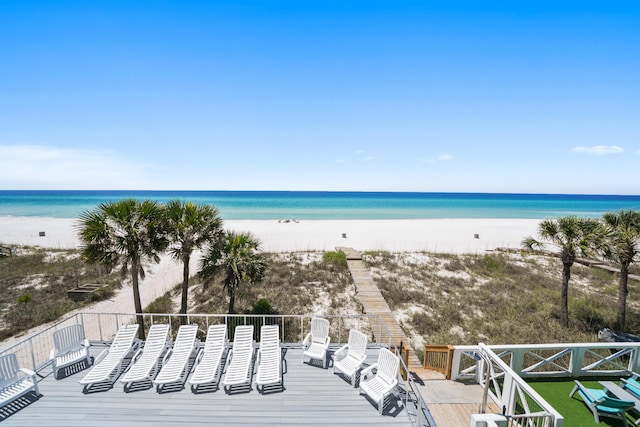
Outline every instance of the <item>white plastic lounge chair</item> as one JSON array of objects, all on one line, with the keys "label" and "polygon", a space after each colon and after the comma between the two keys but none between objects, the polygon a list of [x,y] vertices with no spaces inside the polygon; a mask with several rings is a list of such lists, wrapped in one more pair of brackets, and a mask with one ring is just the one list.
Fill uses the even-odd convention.
[{"label": "white plastic lounge chair", "polygon": [[222,381],[226,393],[230,393],[232,387],[241,386],[246,386],[250,387],[251,383],[252,375],[251,371],[253,355],[253,331],[254,329],[252,325],[242,325],[235,328],[234,340],[232,348],[229,352],[226,363],[227,371]]},{"label": "white plastic lounge chair", "polygon": [[142,349],[138,350],[132,359],[132,363],[120,380],[124,385],[124,391],[132,391],[132,387],[138,383],[144,382],[144,384],[137,384],[147,388],[153,387],[152,381],[158,371],[162,355],[166,352],[170,345],[170,338],[169,336],[170,324],[155,324],[151,326],[147,335],[147,339]]},{"label": "white plastic lounge chair", "polygon": [[322,360],[322,364],[323,368],[326,368],[327,360],[327,351],[330,343],[329,330],[329,320],[322,318],[312,318],[311,323],[311,331],[304,339],[302,343],[303,353],[303,364],[306,357],[307,357],[311,360]]},{"label": "white plastic lounge chair", "polygon": [[366,350],[368,339],[366,335],[356,330],[352,329],[349,334],[348,343],[337,350],[334,355],[333,373],[337,371],[349,377],[351,385],[355,388],[356,384],[357,373],[366,359]]},{"label": "white plastic lounge chair", "polygon": [[74,324],[53,332],[54,347],[50,353],[50,358],[52,362],[53,375],[55,379],[59,379],[63,376],[69,376],[85,369],[92,365],[93,359],[89,353],[90,344],[85,337],[84,328],[82,324]]},{"label": "white plastic lounge chair", "polygon": [[0,408],[3,408],[0,412],[0,421],[9,414],[20,409],[25,405],[21,403],[12,408],[12,403],[29,393],[34,392],[37,398],[40,396],[36,374],[32,371],[28,369],[19,367],[17,356],[13,352],[0,357]]},{"label": "white plastic lounge chair", "polygon": [[[378,361],[361,372],[360,392],[366,393],[373,401],[377,403],[379,414],[382,414],[385,399],[393,393],[398,383],[399,358],[387,349],[381,347],[378,359]],[[370,374],[374,374],[370,379],[365,378]],[[376,374],[372,373],[375,368]]]},{"label": "white plastic lounge chair", "polygon": [[628,425],[626,416],[626,412],[635,407],[635,402],[631,401],[622,400],[608,396],[605,389],[593,389],[584,387],[579,381],[574,380],[575,385],[569,396],[570,398],[577,392],[594,415],[595,422],[599,424],[602,416],[616,419],[620,419],[625,427]]},{"label": "white plastic lounge chair", "polygon": [[180,389],[184,388],[184,384],[190,371],[189,366],[189,359],[196,353],[199,348],[199,342],[196,337],[198,326],[196,323],[189,325],[184,325],[180,326],[174,345],[165,356],[162,363],[162,368],[154,381],[157,392],[162,392],[164,388],[170,385],[179,386]]},{"label": "white plastic lounge chair", "polygon": [[110,347],[101,352],[96,359],[95,365],[79,383],[84,385],[83,392],[88,393],[92,388],[105,389],[110,389],[118,377],[122,372],[123,362],[126,356],[136,349],[139,345],[135,337],[139,326],[138,324],[133,324],[120,327]]},{"label": "white plastic lounge chair", "polygon": [[282,354],[280,346],[279,329],[279,325],[263,325],[261,328],[261,335],[257,358],[257,362],[256,387],[258,391],[264,394],[265,390],[265,386],[279,386],[279,389],[282,390]]},{"label": "white plastic lounge chair", "polygon": [[208,385],[216,386],[216,379],[219,383],[220,375],[220,369],[223,356],[227,346],[227,338],[226,333],[228,325],[222,324],[220,325],[210,325],[208,330],[204,348],[200,350],[196,359],[196,367],[194,373],[188,381],[191,385],[192,392],[196,393],[202,388],[204,389]]}]

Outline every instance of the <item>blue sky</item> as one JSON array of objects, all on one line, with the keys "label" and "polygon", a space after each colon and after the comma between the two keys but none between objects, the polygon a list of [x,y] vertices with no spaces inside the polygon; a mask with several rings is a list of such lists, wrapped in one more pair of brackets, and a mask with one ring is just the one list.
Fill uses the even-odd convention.
[{"label": "blue sky", "polygon": [[2,1],[0,10],[0,189],[147,189],[424,191],[640,194],[640,1],[303,1],[185,1]]}]

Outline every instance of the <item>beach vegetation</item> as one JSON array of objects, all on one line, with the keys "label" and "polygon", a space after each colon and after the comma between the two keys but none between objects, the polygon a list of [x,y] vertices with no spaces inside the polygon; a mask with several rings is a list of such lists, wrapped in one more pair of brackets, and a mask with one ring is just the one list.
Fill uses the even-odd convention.
[{"label": "beach vegetation", "polygon": [[[0,257],[0,273],[2,289],[0,293],[0,340],[20,333],[30,328],[55,320],[69,311],[80,308],[107,295],[112,295],[115,289],[121,286],[120,274],[107,274],[99,267],[86,265],[80,258],[78,250],[59,250],[19,247],[16,256]],[[91,298],[80,301],[74,301],[67,297],[67,291],[86,283],[102,284],[99,290],[91,294]]]},{"label": "beach vegetation", "polygon": [[578,256],[588,256],[596,251],[596,246],[602,242],[603,231],[599,221],[591,218],[580,218],[573,215],[555,219],[545,219],[538,224],[537,239],[531,236],[525,238],[522,242],[523,247],[532,250],[541,250],[546,248],[546,244],[550,244],[555,250],[562,262],[562,276],[560,296],[560,323],[565,327],[569,327],[568,297],[569,283],[571,275],[571,268]]},{"label": "beach vegetation", "polygon": [[133,291],[135,309],[138,314],[137,321],[140,326],[139,331],[139,338],[144,340],[145,336],[144,320],[139,289],[139,278],[145,278],[144,262],[159,263],[160,255],[167,247],[168,243],[163,208],[159,203],[147,200],[142,201],[135,199],[125,199],[118,201],[99,204],[96,209],[83,212],[80,216],[78,228],[78,232],[81,242],[81,255],[88,264],[96,264],[104,267],[109,271],[119,266],[123,276],[130,274]]},{"label": "beach vegetation", "polygon": [[634,210],[623,210],[615,212],[608,212],[603,215],[603,220],[608,229],[608,237],[604,251],[605,258],[618,264],[620,268],[619,281],[617,296],[617,314],[615,326],[616,329],[624,329],[626,324],[626,303],[629,292],[628,287],[628,278],[631,264],[637,261],[640,250],[640,211]]},{"label": "beach vegetation", "polygon": [[[611,288],[616,286],[617,278],[611,273],[576,263],[572,269],[572,297],[569,301],[569,309],[572,314],[571,327],[565,328],[560,321],[558,271],[563,265],[561,259],[552,255],[522,251],[514,253],[496,251],[484,254],[454,254],[367,252],[363,254],[363,259],[385,299],[416,350],[422,350],[424,343],[433,344],[469,345],[481,342],[489,344],[555,343],[562,342],[592,342],[597,340],[597,332],[606,327],[611,328],[615,321],[615,293],[611,293]],[[640,334],[640,305],[632,300],[628,314],[627,331]],[[640,292],[640,282],[629,280],[630,293]]]},{"label": "beach vegetation", "polygon": [[252,285],[261,281],[267,266],[266,258],[259,250],[261,242],[252,234],[248,232],[240,233],[229,231],[224,234],[223,238],[208,245],[200,262],[200,274],[206,285],[218,278],[222,278],[223,289],[229,296],[228,314],[235,314],[235,301],[236,295],[242,287]]},{"label": "beach vegetation", "polygon": [[340,271],[344,271],[348,269],[347,259],[346,258],[346,254],[342,251],[327,251],[323,253],[322,260],[324,263]]},{"label": "beach vegetation", "polygon": [[[185,202],[178,200],[171,200],[166,205],[165,210],[169,243],[168,252],[174,260],[182,263],[183,271],[182,292],[180,314],[186,314],[188,309],[188,296],[190,272],[190,262],[193,252],[201,249],[208,244],[215,245],[217,240],[222,237],[222,221],[219,216],[218,210],[212,205],[201,205],[190,202]],[[183,321],[186,322],[186,317],[182,317]]]}]

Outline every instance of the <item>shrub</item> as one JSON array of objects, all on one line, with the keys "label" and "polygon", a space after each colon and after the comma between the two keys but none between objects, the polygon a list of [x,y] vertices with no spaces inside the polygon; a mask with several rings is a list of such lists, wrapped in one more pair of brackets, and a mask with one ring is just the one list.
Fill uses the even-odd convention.
[{"label": "shrub", "polygon": [[326,264],[334,267],[337,271],[346,270],[348,266],[345,253],[341,251],[329,251],[323,253],[322,261]]}]

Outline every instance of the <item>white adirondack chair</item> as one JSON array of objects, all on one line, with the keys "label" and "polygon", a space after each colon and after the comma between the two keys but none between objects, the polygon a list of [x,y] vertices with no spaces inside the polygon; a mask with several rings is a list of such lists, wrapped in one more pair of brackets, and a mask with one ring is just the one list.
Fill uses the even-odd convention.
[{"label": "white adirondack chair", "polygon": [[235,330],[233,345],[227,357],[227,371],[222,381],[226,393],[231,393],[231,387],[240,386],[250,386],[252,377],[251,364],[253,357],[253,325],[242,325],[236,327]]},{"label": "white adirondack chair", "polygon": [[63,374],[70,375],[85,369],[92,365],[93,359],[90,355],[90,345],[85,336],[83,324],[74,324],[53,332],[54,347],[50,353],[50,358],[52,362],[53,375],[55,379],[60,379]]},{"label": "white adirondack chair", "polygon": [[279,386],[282,390],[282,377],[283,373],[282,364],[282,354],[280,346],[279,325],[262,325],[261,330],[260,344],[258,349],[257,362],[256,387],[258,391],[264,394],[265,390],[265,386]]},{"label": "white adirondack chair", "polygon": [[196,337],[198,326],[196,323],[189,325],[184,325],[180,326],[173,348],[165,355],[162,368],[154,381],[157,392],[162,392],[167,385],[180,385],[181,390],[189,373],[189,360],[194,353],[199,349],[199,342]]},{"label": "white adirondack chair", "polygon": [[333,356],[334,360],[333,369],[334,375],[337,371],[349,377],[351,385],[355,388],[356,384],[357,373],[366,359],[366,350],[368,339],[366,335],[354,329],[351,329],[349,335],[348,343],[336,351]]},{"label": "white adirondack chair", "polygon": [[227,346],[227,337],[226,335],[227,327],[224,323],[220,325],[210,325],[208,329],[207,336],[203,349],[200,350],[196,359],[196,367],[194,372],[188,382],[191,386],[192,392],[197,392],[208,385],[215,385],[217,379],[219,383],[220,375],[220,369],[223,356]]},{"label": "white adirondack chair", "polygon": [[[33,391],[38,398],[40,396],[36,373],[26,368],[20,368],[18,362],[15,352],[0,356],[0,407],[3,409],[0,412],[0,421],[5,417],[5,411],[4,407],[7,405],[22,408],[25,404],[13,405],[10,404],[28,393]],[[10,408],[7,412],[14,412]]]},{"label": "white adirondack chair", "polygon": [[322,360],[322,364],[323,368],[326,368],[327,362],[327,351],[330,343],[329,330],[329,320],[322,318],[311,318],[311,332],[307,334],[302,343],[303,355],[302,359],[304,364],[305,357],[311,360]]},{"label": "white adirondack chair", "polygon": [[[382,414],[385,400],[387,397],[392,395],[395,390],[398,383],[399,358],[387,349],[381,347],[377,362],[362,371],[359,392],[363,392],[369,396],[373,401],[377,403],[379,414]],[[372,377],[367,379],[371,373]],[[376,370],[375,375],[372,371]]]},{"label": "white adirondack chair", "polygon": [[83,392],[87,393],[93,388],[112,388],[113,384],[122,372],[122,367],[124,358],[140,345],[135,338],[139,325],[137,324],[121,326],[110,347],[99,354],[93,367],[79,383],[84,385]]},{"label": "white adirondack chair", "polygon": [[157,373],[160,365],[161,358],[170,346],[170,338],[169,336],[170,324],[155,324],[151,326],[147,335],[147,339],[142,349],[138,350],[132,359],[132,363],[120,380],[124,385],[125,391],[130,391],[132,387],[135,383],[145,382],[146,384],[152,386],[151,382]]}]

